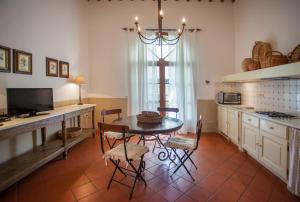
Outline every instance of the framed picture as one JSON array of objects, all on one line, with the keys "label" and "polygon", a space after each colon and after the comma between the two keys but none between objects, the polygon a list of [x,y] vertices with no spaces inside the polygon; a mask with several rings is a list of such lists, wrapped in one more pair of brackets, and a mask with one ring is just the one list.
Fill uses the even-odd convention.
[{"label": "framed picture", "polygon": [[7,72],[9,73],[11,69],[10,64],[10,50],[11,52],[10,48],[2,46],[0,46],[0,72]]},{"label": "framed picture", "polygon": [[28,74],[32,75],[32,54],[30,53],[14,49],[13,52],[14,69],[13,70],[14,73],[24,74]]},{"label": "framed picture", "polygon": [[60,61],[59,62],[59,77],[65,78],[69,78],[69,64],[68,62]]},{"label": "framed picture", "polygon": [[46,76],[58,77],[58,73],[59,69],[58,64],[58,60],[46,57]]}]

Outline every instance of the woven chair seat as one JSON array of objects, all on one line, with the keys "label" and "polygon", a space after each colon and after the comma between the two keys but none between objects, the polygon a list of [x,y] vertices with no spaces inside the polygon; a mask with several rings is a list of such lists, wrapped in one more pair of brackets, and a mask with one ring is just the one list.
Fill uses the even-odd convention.
[{"label": "woven chair seat", "polygon": [[[131,143],[126,143],[127,155],[128,159],[131,160],[136,160],[140,159],[141,156],[148,152],[149,152],[149,148],[147,146],[143,146]],[[104,154],[105,159],[109,159],[116,160],[126,161],[125,153],[124,148],[124,144],[121,144],[108,151]]]},{"label": "woven chair seat", "polygon": [[196,148],[197,142],[195,139],[180,137],[170,137],[166,143],[164,145],[167,147],[186,150],[194,150]]},{"label": "woven chair seat", "polygon": [[[110,131],[106,131],[108,132],[104,132],[104,136],[109,137],[107,138],[117,139],[119,140],[123,138],[123,133],[114,132]],[[135,135],[126,133],[125,136],[127,138]]]}]

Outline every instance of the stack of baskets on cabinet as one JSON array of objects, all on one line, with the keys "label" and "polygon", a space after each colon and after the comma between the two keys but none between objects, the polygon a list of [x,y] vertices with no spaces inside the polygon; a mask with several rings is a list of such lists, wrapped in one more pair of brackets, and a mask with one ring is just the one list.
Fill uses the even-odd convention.
[{"label": "stack of baskets on cabinet", "polygon": [[270,43],[268,43],[260,41],[256,41],[254,46],[252,50],[252,58],[245,58],[242,63],[242,67],[243,71],[249,71],[276,66],[294,62],[296,62],[300,61],[300,45],[299,45],[291,52],[287,55],[287,56],[278,51],[272,51],[272,48]]}]

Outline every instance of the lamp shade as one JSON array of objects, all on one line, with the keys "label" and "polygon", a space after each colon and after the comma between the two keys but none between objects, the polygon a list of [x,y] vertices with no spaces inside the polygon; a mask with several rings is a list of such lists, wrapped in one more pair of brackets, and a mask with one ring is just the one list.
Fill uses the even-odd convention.
[{"label": "lamp shade", "polygon": [[86,81],[84,77],[80,75],[81,76],[76,76],[73,81],[73,83],[80,84],[86,84]]}]

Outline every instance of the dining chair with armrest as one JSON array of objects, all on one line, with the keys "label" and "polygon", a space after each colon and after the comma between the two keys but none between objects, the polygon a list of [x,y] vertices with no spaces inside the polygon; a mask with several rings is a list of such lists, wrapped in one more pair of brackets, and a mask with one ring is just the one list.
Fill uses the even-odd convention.
[{"label": "dining chair with armrest", "polygon": [[[141,174],[143,170],[144,156],[149,150],[148,146],[143,146],[131,143],[126,140],[126,133],[127,135],[129,130],[128,126],[117,125],[101,123],[98,124],[100,131],[100,138],[101,150],[104,155],[105,160],[109,160],[114,164],[115,168],[111,177],[108,184],[107,189],[109,189],[113,181],[128,187],[131,189],[130,192],[129,199],[131,199],[133,194],[136,183],[138,179],[142,180],[147,187],[147,183]],[[111,148],[107,151],[105,151],[104,143],[103,139],[105,135],[104,134],[108,131],[114,132],[121,133],[123,142],[115,147]],[[117,180],[114,178],[117,170],[119,170],[123,175],[128,176],[134,177],[134,181],[132,186],[129,185]],[[120,164],[121,161],[125,162],[132,169],[128,169],[126,165],[126,167],[122,167]],[[136,168],[133,164],[134,161],[139,161],[139,164]]]}]

